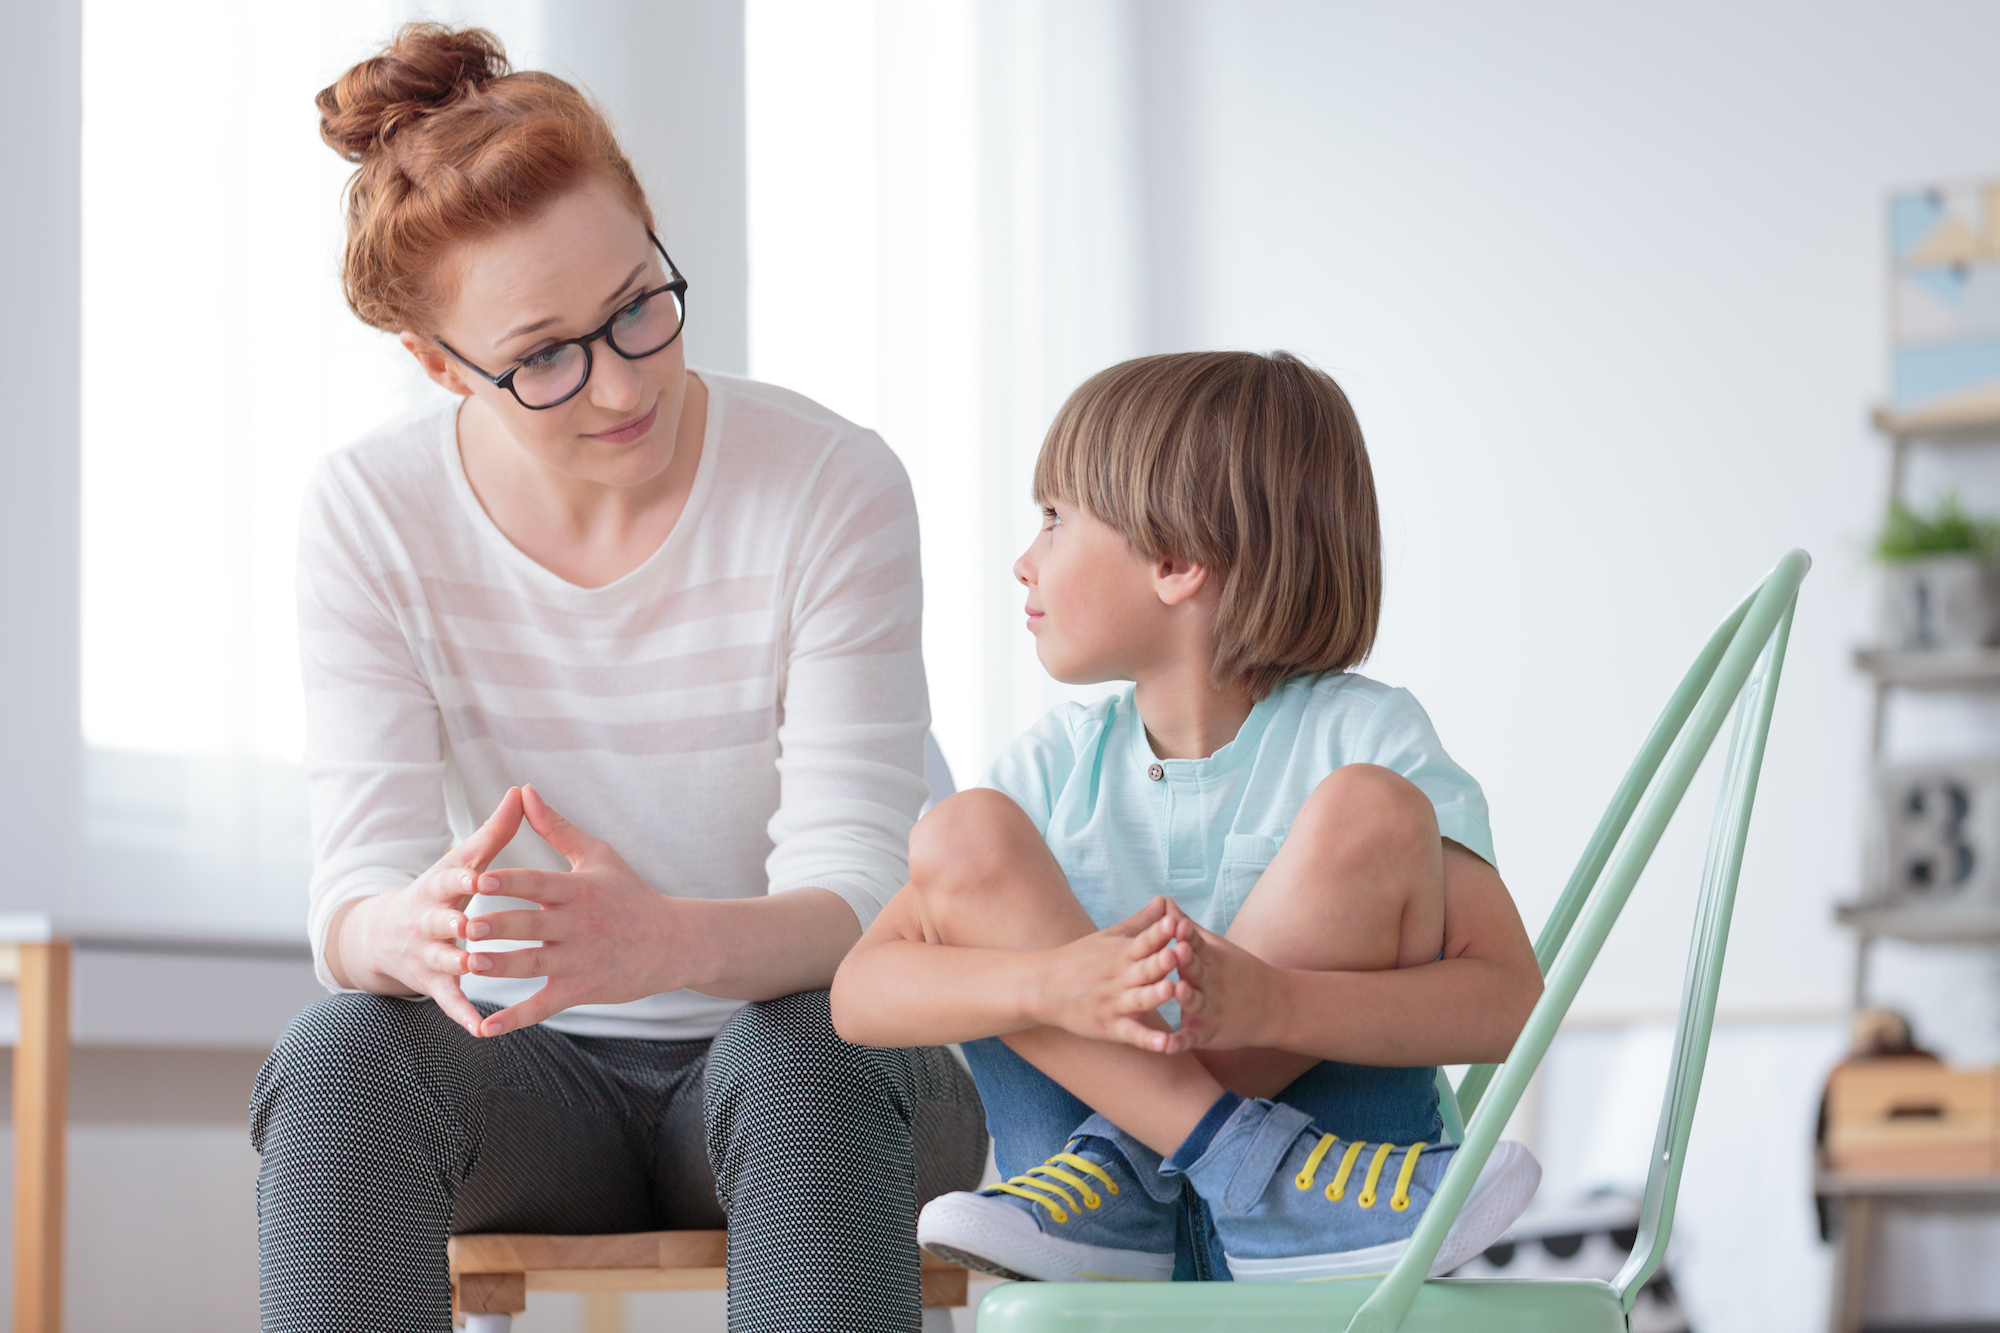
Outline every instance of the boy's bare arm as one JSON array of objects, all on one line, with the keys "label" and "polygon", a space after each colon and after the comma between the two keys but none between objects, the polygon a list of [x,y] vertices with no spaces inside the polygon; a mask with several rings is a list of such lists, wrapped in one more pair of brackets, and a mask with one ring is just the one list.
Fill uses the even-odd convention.
[{"label": "boy's bare arm", "polygon": [[1360,1064],[1395,1066],[1488,1062],[1504,1059],[1542,991],[1541,975],[1520,917],[1496,870],[1478,856],[1449,841],[1445,845],[1445,944],[1441,961],[1391,970],[1320,972],[1271,967],[1242,948],[1203,931],[1197,935],[1176,994],[1182,1005],[1182,1030],[1170,1049],[1264,1049]]},{"label": "boy's bare arm", "polygon": [[1140,1020],[1171,995],[1170,973],[1186,961],[1191,927],[1160,899],[1126,921],[1051,949],[1012,950],[943,943],[925,923],[920,895],[908,885],[896,895],[843,961],[831,989],[832,1020],[842,1038],[858,1044],[891,1047],[947,1044],[1053,1025],[1084,1036],[1157,1050],[1168,1034]]}]

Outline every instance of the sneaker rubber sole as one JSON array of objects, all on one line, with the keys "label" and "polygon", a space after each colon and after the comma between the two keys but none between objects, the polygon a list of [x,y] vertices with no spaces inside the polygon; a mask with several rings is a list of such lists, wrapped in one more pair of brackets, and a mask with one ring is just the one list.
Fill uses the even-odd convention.
[{"label": "sneaker rubber sole", "polygon": [[1045,1234],[1026,1211],[991,1197],[968,1192],[955,1192],[934,1198],[920,1213],[917,1238],[921,1247],[940,1258],[1009,1280],[1050,1281],[1165,1281],[1171,1279],[1174,1255],[1094,1246]]},{"label": "sneaker rubber sole", "polygon": [[[1505,1141],[1497,1143],[1429,1271],[1430,1278],[1450,1272],[1491,1246],[1526,1209],[1540,1184],[1541,1168],[1531,1153],[1520,1143]],[[1344,1252],[1270,1259],[1239,1259],[1225,1254],[1233,1279],[1244,1282],[1298,1282],[1380,1275],[1392,1268],[1408,1247],[1408,1239]]]}]

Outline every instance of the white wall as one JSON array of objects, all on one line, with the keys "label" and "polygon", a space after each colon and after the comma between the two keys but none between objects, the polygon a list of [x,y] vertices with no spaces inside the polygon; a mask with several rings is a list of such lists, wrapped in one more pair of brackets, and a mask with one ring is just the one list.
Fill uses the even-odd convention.
[{"label": "white wall", "polygon": [[7,41],[0,45],[0,122],[19,129],[0,138],[0,179],[6,181],[6,207],[0,210],[0,570],[0,747],[0,836],[7,867],[0,906],[27,907],[68,886],[77,868],[81,776],[78,744],[78,427],[80,135],[80,8],[76,0],[55,0],[10,11]]},{"label": "white wall", "polygon": [[[1890,186],[2000,169],[1991,60],[2000,11],[1967,5],[1410,6],[1168,2],[1148,6],[1155,344],[1292,347],[1332,371],[1352,393],[1371,444],[1387,524],[1388,602],[1373,674],[1412,687],[1491,798],[1502,865],[1531,923],[1538,923],[1657,707],[1713,620],[1788,546],[1812,552],[1742,886],[1725,1005],[1832,1005],[1844,1000],[1849,951],[1829,904],[1856,886],[1867,698],[1847,652],[1868,635],[1870,579],[1862,555],[1883,499],[1885,454],[1865,423],[1885,384],[1883,195]],[[1664,848],[1580,1002],[1597,1011],[1669,1005],[1679,985],[1687,910],[1707,809],[1691,796],[1685,835]]]}]

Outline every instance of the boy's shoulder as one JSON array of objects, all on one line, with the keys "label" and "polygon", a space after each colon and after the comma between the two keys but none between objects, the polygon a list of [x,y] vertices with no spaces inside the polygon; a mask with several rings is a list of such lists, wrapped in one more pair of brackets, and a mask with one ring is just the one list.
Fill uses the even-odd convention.
[{"label": "boy's shoulder", "polygon": [[1370,717],[1386,703],[1409,698],[1407,691],[1353,672],[1326,672],[1287,678],[1276,687],[1279,707],[1297,710],[1303,719]]}]

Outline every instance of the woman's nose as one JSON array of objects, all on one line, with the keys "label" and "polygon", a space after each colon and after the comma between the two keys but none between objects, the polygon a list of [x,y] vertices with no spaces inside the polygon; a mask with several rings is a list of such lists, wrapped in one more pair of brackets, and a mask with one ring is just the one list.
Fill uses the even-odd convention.
[{"label": "woman's nose", "polygon": [[594,348],[593,366],[590,383],[590,399],[596,405],[615,411],[624,411],[636,406],[641,395],[641,378],[637,364],[629,361],[607,347]]}]

